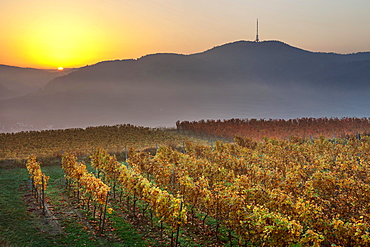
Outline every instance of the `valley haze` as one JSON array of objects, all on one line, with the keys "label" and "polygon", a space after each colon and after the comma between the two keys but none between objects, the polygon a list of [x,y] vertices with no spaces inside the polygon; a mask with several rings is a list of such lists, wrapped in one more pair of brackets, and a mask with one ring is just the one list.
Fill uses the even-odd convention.
[{"label": "valley haze", "polygon": [[188,55],[165,53],[147,55],[135,60],[125,60],[107,61],[76,69],[61,72],[0,66],[0,132],[62,128],[81,128],[89,126],[123,124],[131,124],[152,127],[173,127],[177,120],[225,119],[234,118],[279,118],[322,117],[369,117],[370,109],[370,52],[350,54],[320,53],[303,50],[279,41],[265,41],[261,42],[237,41],[212,48],[204,52]]}]

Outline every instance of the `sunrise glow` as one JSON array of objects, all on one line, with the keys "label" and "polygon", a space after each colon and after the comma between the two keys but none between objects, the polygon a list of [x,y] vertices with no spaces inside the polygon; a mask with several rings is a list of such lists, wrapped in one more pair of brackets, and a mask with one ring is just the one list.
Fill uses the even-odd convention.
[{"label": "sunrise glow", "polygon": [[[7,48],[2,50],[15,50],[6,58],[10,61],[5,64],[15,64],[12,60],[16,60],[22,66],[51,69],[57,67],[59,71],[62,63],[64,67],[79,67],[98,62],[107,59],[112,59],[110,51],[114,42],[107,40],[107,37],[111,36],[110,31],[105,22],[99,22],[95,14],[78,7],[75,2],[67,1],[56,8],[52,2],[39,1],[43,4],[43,9],[39,8],[38,4],[25,1],[22,5],[18,5],[14,4],[6,13],[12,21],[13,26],[3,28],[8,30],[8,39],[4,46]],[[0,54],[0,64],[5,62],[1,60],[2,58]],[[2,31],[1,23],[0,25],[0,31]]]},{"label": "sunrise glow", "polygon": [[[255,22],[258,17],[260,21],[260,40],[279,40],[298,47],[313,51],[348,53],[368,50],[368,42],[370,35],[366,26],[357,24],[370,22],[368,12],[370,2],[364,2],[358,6],[349,1],[334,6],[330,1],[324,1],[319,4],[309,1],[297,4],[291,1],[283,0],[277,5],[274,0],[260,1],[237,1],[232,3],[227,1],[143,1],[117,1],[109,0],[105,1],[85,0],[77,1],[71,0],[59,1],[53,0],[17,1],[3,0],[0,12],[0,64],[28,67],[54,69],[60,66],[76,68],[107,60],[138,58],[148,54],[165,52],[187,54],[201,52],[214,46],[238,40],[255,40]],[[344,19],[344,13],[348,13]]]},{"label": "sunrise glow", "polygon": [[103,43],[100,39],[102,34],[93,27],[89,26],[88,22],[82,20],[72,15],[69,19],[62,19],[62,16],[54,22],[40,21],[29,26],[27,31],[23,34],[29,38],[23,40],[23,44],[21,44],[27,55],[33,62],[42,66],[56,66],[59,64],[64,64],[65,66],[72,67],[77,65],[89,63],[94,57],[94,55],[102,49]]}]

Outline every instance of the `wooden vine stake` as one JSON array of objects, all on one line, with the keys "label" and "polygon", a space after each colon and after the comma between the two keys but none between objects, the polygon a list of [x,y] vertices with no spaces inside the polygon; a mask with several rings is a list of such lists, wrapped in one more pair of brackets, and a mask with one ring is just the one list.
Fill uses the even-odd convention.
[{"label": "wooden vine stake", "polygon": [[102,234],[104,230],[105,224],[106,214],[107,210],[107,206],[108,202],[109,192],[107,192],[105,204],[103,205],[104,209],[102,210],[102,214],[100,218],[100,233]]},{"label": "wooden vine stake", "polygon": [[46,212],[45,203],[45,195],[44,182],[44,178],[42,175],[42,180],[41,195],[41,201],[40,199],[43,211],[44,216]]},{"label": "wooden vine stake", "polygon": [[180,225],[179,221],[182,219],[180,219],[183,206],[183,201],[181,201],[180,204],[180,211],[179,211],[180,213],[178,219],[176,233],[175,247],[177,247],[178,243],[179,236],[180,230]]}]

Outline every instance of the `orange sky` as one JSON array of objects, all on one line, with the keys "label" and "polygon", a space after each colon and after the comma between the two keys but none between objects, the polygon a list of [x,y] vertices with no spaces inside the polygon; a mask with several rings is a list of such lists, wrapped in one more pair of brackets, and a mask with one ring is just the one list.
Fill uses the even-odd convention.
[{"label": "orange sky", "polygon": [[61,1],[47,0],[0,0],[0,64],[38,68],[79,67],[105,60],[135,58],[151,53],[170,52],[187,54],[203,51],[214,46],[238,40],[255,40],[255,20],[260,19],[260,40],[275,39],[307,50],[346,53],[370,51],[370,32],[368,24],[370,20],[370,0],[339,1],[329,0],[324,1],[314,0],[309,1],[273,0],[256,1],[252,0],[186,0],[153,0],[149,1],[139,0],[132,1],[124,0],[65,0]]}]

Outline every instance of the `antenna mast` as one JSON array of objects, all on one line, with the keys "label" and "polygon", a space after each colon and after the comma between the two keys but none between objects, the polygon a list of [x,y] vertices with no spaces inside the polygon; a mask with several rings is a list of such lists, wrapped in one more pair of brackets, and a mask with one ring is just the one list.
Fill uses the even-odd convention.
[{"label": "antenna mast", "polygon": [[256,38],[255,42],[259,42],[258,28],[258,17],[257,20],[257,29]]}]

